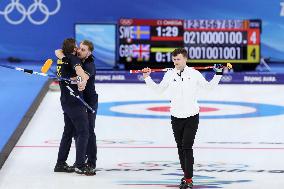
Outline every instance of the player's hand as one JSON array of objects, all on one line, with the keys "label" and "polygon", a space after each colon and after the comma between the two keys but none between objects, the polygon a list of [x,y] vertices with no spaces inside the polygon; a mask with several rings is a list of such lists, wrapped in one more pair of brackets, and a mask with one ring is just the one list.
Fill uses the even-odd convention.
[{"label": "player's hand", "polygon": [[85,89],[85,87],[83,86],[78,86],[78,91],[84,91]]},{"label": "player's hand", "polygon": [[225,67],[221,64],[214,64],[213,70],[218,74],[222,74],[223,70],[223,67]]},{"label": "player's hand", "polygon": [[85,89],[87,82],[87,80],[84,80],[82,77],[78,76],[77,75],[77,80],[78,84],[77,82],[78,89],[79,91],[83,91]]},{"label": "player's hand", "polygon": [[147,68],[142,69],[143,75],[143,77],[144,79],[150,75],[151,71],[151,69],[147,67]]}]

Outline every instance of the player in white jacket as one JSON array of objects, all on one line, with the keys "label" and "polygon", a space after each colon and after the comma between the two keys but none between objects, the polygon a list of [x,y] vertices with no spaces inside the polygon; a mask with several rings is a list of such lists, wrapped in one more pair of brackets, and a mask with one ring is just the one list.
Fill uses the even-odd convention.
[{"label": "player in white jacket", "polygon": [[199,120],[199,106],[197,100],[197,93],[200,88],[213,88],[217,86],[222,76],[222,65],[214,65],[214,69],[216,73],[210,82],[206,81],[200,72],[186,65],[187,59],[187,51],[182,48],[173,50],[172,54],[172,58],[175,68],[166,72],[160,84],[156,84],[150,77],[151,69],[146,67],[142,70],[146,85],[159,93],[163,93],[166,89],[170,94],[170,104],[171,122],[174,135],[178,150],[181,167],[184,173],[184,176],[181,180],[180,189],[192,188],[193,184],[192,180],[193,174],[193,168],[194,160],[192,147],[194,143],[195,136],[198,128]]}]

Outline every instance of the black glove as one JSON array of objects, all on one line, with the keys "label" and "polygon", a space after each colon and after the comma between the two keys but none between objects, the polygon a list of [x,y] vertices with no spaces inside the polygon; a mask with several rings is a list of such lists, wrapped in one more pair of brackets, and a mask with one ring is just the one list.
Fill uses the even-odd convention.
[{"label": "black glove", "polygon": [[222,75],[223,73],[223,65],[221,64],[214,64],[213,70],[216,72],[216,75]]}]

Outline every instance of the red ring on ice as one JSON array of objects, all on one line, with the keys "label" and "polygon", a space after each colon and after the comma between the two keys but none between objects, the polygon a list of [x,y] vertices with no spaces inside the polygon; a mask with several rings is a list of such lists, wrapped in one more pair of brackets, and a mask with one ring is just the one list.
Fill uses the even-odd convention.
[{"label": "red ring on ice", "polygon": [[[146,109],[152,111],[157,112],[170,112],[170,107],[168,106],[159,106],[157,107],[151,107]],[[200,107],[200,112],[211,112],[220,110],[218,108],[206,107]]]}]

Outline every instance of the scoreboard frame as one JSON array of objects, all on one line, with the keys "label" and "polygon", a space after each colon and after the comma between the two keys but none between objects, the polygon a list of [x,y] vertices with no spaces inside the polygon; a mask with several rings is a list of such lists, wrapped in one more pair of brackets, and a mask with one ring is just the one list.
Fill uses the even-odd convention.
[{"label": "scoreboard frame", "polygon": [[[125,64],[126,69],[140,68],[145,67],[163,68],[168,67],[173,67],[170,54],[175,48],[182,47],[186,48],[189,54],[188,61],[189,64],[201,64],[224,63],[229,62],[235,64],[259,64],[261,55],[260,52],[261,20],[256,19],[254,20],[193,20],[167,19],[120,19],[118,25],[118,53],[119,62]],[[138,53],[136,48],[140,48],[140,56]],[[139,29],[144,31],[140,33]]]}]

